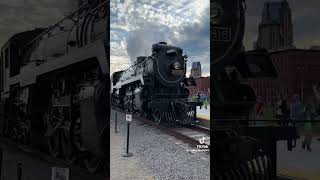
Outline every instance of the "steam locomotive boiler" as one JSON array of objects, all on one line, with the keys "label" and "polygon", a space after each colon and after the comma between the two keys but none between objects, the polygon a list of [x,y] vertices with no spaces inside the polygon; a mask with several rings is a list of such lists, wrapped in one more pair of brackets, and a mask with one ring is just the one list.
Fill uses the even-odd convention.
[{"label": "steam locomotive boiler", "polygon": [[211,145],[211,158],[213,163],[210,164],[213,179],[226,180],[231,180],[241,179],[245,180],[254,179],[261,179],[270,180],[277,179],[277,141],[286,139],[289,152],[295,145],[295,140],[298,138],[296,126],[255,126],[252,111],[256,102],[256,96],[253,88],[239,78],[240,74],[242,79],[259,78],[277,78],[277,73],[270,59],[267,51],[263,49],[247,52],[245,52],[242,41],[243,41],[245,25],[245,0],[215,0],[211,2],[211,20],[210,24],[211,54],[211,68],[212,73],[211,80],[212,89],[211,104],[211,116],[213,120],[210,121]]},{"label": "steam locomotive boiler", "polygon": [[186,55],[183,56],[183,51],[181,48],[169,45],[163,41],[152,46],[152,55],[147,57],[138,57],[133,66],[126,70],[115,72],[112,76],[112,86],[111,90],[112,96],[112,105],[122,108],[129,112],[133,112],[148,117],[150,117],[158,124],[164,121],[174,123],[189,124],[195,122],[196,110],[196,106],[199,106],[201,103],[197,101],[193,101],[189,100],[189,92],[187,86],[195,85],[194,78],[186,78]]},{"label": "steam locomotive boiler", "polygon": [[52,156],[62,158],[71,163],[81,160],[91,172],[96,171],[107,162],[109,145],[105,143],[108,132],[109,102],[109,73],[109,1],[101,0],[94,0],[84,5],[54,25],[47,28],[41,28],[16,34],[1,48],[1,135],[22,143],[45,151],[49,151]]}]

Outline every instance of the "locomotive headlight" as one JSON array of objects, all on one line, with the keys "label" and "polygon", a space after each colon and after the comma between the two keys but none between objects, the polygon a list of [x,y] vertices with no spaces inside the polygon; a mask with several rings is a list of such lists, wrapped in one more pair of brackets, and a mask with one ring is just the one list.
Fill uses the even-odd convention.
[{"label": "locomotive headlight", "polygon": [[181,68],[181,64],[179,62],[175,62],[173,65],[174,69],[180,69]]},{"label": "locomotive headlight", "polygon": [[218,3],[215,2],[211,4],[210,9],[211,7],[210,11],[211,15],[210,14],[211,18],[211,23],[216,24],[220,23],[222,17],[224,13],[223,10],[222,6]]}]

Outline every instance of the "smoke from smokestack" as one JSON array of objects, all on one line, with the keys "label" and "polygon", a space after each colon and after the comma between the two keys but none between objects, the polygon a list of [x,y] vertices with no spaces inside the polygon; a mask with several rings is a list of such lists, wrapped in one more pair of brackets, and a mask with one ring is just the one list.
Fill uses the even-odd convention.
[{"label": "smoke from smokestack", "polygon": [[138,56],[147,56],[151,55],[151,51],[152,45],[159,42],[164,41],[170,44],[174,38],[172,35],[172,32],[168,29],[162,29],[162,31],[166,31],[166,33],[162,33],[161,31],[161,27],[158,25],[148,24],[148,25],[137,30],[129,32],[129,34],[127,40],[127,52],[130,59],[132,65],[133,63]]}]

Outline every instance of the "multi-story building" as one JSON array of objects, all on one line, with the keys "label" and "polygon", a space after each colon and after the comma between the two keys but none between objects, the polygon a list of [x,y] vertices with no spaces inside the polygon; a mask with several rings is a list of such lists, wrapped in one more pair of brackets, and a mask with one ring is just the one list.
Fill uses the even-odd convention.
[{"label": "multi-story building", "polygon": [[259,32],[257,41],[254,44],[255,49],[259,49],[262,48],[266,49],[270,51],[274,51],[282,49],[286,49],[293,48],[293,29],[291,13],[291,9],[288,2],[285,0],[279,1],[269,1],[265,2],[262,15],[262,19],[259,25]]},{"label": "multi-story building", "polygon": [[192,65],[190,76],[191,77],[195,78],[200,77],[202,76],[201,63],[199,62],[193,62]]}]

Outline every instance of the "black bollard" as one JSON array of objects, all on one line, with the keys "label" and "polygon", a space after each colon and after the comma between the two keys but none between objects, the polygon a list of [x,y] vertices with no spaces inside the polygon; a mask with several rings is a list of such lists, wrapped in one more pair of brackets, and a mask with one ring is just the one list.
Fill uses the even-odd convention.
[{"label": "black bollard", "polygon": [[2,170],[2,164],[3,156],[3,152],[1,148],[0,151],[0,177],[3,177],[1,176]]},{"label": "black bollard", "polygon": [[115,113],[115,133],[119,133],[117,129],[118,129],[117,126],[118,126],[117,119],[117,113]]},{"label": "black bollard", "polygon": [[18,162],[17,171],[17,180],[22,180],[22,163],[20,162]]},{"label": "black bollard", "polygon": [[127,127],[127,140],[126,149],[126,153],[121,156],[125,157],[129,157],[133,156],[133,154],[129,152],[129,141],[130,137],[129,139],[130,133],[130,122],[132,118],[131,114],[130,116],[129,114],[129,118],[128,115],[126,115]]}]

